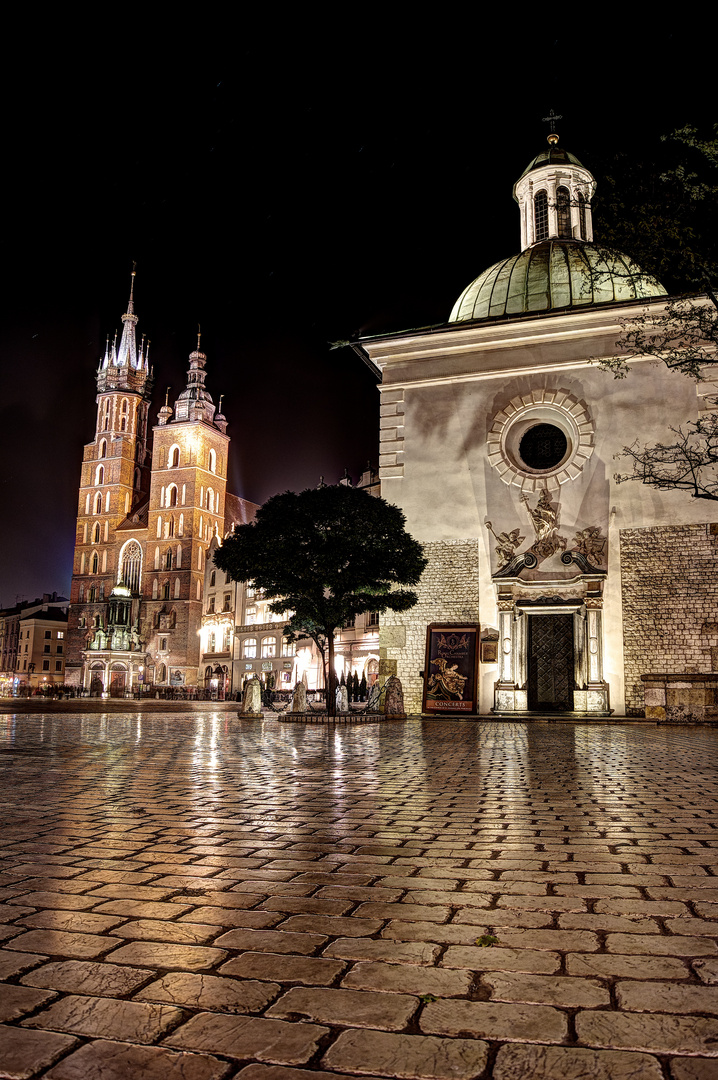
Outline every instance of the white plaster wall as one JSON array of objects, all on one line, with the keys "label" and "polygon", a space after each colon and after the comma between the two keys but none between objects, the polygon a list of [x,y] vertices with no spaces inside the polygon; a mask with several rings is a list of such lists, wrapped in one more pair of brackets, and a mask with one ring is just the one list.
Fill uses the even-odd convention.
[{"label": "white plaster wall", "polygon": [[[592,311],[586,315],[529,320],[522,335],[514,324],[495,326],[493,343],[488,336],[491,327],[465,331],[465,345],[458,330],[447,337],[402,344],[393,358],[383,342],[384,386],[392,392],[403,390],[402,474],[382,478],[382,495],[404,509],[408,530],[423,543],[478,538],[479,569],[476,600],[483,626],[497,626],[495,591],[490,574],[497,569],[494,540],[485,527],[489,520],[497,533],[519,527],[526,541],[516,550],[526,550],[535,538],[519,487],[506,485],[487,459],[487,436],[495,415],[513,399],[537,389],[565,389],[586,407],[595,426],[594,451],[579,477],[562,485],[551,500],[559,505],[559,530],[572,548],[574,533],[589,526],[598,526],[607,538],[608,574],[604,592],[604,675],[610,685],[610,707],[621,713],[624,705],[621,582],[618,535],[622,529],[707,522],[712,517],[704,502],[681,492],[659,491],[636,482],[616,484],[613,473],[630,470],[630,462],[615,458],[629,442],[654,443],[667,438],[667,428],[696,420],[699,406],[695,383],[660,364],[636,360],[627,379],[617,380],[585,360],[587,356],[612,353],[620,330],[615,312]],[[576,567],[562,567],[557,556],[521,577],[538,581],[575,578]],[[496,670],[481,669],[481,711],[491,708]],[[529,494],[530,506],[535,506],[539,494]]]}]

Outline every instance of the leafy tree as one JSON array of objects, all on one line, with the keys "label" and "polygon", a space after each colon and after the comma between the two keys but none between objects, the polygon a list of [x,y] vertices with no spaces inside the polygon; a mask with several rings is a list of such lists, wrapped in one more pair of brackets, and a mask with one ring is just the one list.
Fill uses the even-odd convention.
[{"label": "leafy tree", "polygon": [[290,642],[308,636],[315,641],[323,656],[328,707],[333,702],[336,683],[334,660],[335,633],[347,620],[369,611],[406,611],[417,602],[416,592],[400,587],[417,584],[427,562],[420,544],[405,531],[405,517],[398,508],[361,490],[342,484],[280,494],[269,499],[258,511],[254,522],[239,527],[214,554],[215,564],[238,581],[250,581],[265,592],[272,613],[292,612],[284,633]]}]

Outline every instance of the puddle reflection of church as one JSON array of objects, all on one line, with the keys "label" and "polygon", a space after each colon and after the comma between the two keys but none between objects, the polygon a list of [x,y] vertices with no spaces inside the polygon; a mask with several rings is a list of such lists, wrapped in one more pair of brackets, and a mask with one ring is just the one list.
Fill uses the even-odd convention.
[{"label": "puddle reflection of church", "polygon": [[697,384],[643,358],[628,358],[630,377],[616,382],[590,359],[617,355],[622,323],[648,310],[661,313],[669,302],[664,289],[626,256],[594,245],[591,206],[595,182],[590,172],[551,135],[548,147],[530,163],[513,188],[521,219],[522,252],[487,269],[464,290],[445,325],[362,340],[362,349],[381,374],[381,492],[406,513],[408,530],[422,542],[430,561],[421,583],[419,604],[407,613],[382,619],[381,653],[403,679],[408,709],[420,711],[427,624],[480,623],[482,640],[478,711],[512,715],[562,710],[593,716],[643,711],[642,674],[649,672],[709,672],[718,669],[718,528],[706,522],[706,505],[680,492],[652,490],[638,483],[615,484],[616,456],[628,442],[658,443],[668,426],[693,421],[710,407],[716,384]]}]

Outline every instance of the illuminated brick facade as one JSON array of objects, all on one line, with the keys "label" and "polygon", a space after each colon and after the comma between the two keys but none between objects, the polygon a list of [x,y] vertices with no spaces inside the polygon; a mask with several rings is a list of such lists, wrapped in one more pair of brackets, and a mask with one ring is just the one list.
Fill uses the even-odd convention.
[{"label": "illuminated brick facade", "polygon": [[213,537],[223,537],[233,524],[251,520],[255,506],[226,492],[229,437],[226,433],[227,422],[204,387],[206,357],[198,348],[191,353],[187,384],[172,408],[167,402],[160,410],[150,446],[147,428],[152,380],[144,338],[138,349],[132,289],[120,344],[108,343],[98,374],[97,419],[94,440],[85,446],[80,486],[65,679],[94,693],[121,694],[140,685],[189,686],[197,685],[202,598],[206,552]]}]

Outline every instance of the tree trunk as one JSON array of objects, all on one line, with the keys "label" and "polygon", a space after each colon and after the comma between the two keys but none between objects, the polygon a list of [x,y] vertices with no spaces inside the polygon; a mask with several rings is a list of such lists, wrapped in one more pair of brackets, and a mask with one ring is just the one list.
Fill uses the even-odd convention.
[{"label": "tree trunk", "polygon": [[337,682],[335,668],[334,633],[333,629],[327,631],[328,659],[328,668],[326,676],[326,692],[327,714],[334,714],[336,707],[335,697],[336,695],[336,686]]}]

